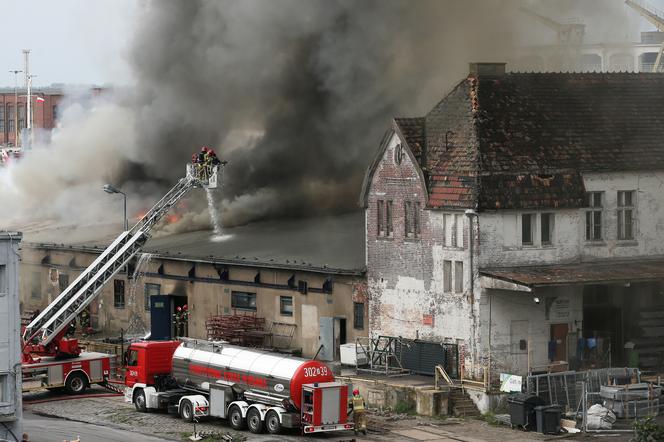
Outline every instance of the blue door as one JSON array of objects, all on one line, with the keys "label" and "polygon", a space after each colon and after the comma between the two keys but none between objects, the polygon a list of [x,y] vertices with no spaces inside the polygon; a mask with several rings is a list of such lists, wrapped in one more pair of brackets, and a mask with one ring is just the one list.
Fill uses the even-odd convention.
[{"label": "blue door", "polygon": [[172,337],[171,317],[172,317],[170,296],[164,295],[154,295],[150,297],[151,327],[151,340],[170,340]]}]

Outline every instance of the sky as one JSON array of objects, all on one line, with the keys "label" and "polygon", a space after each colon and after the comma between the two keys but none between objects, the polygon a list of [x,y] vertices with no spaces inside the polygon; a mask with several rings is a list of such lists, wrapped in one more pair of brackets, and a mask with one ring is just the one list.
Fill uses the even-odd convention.
[{"label": "sky", "polygon": [[33,83],[38,86],[56,83],[77,84],[126,84],[131,82],[131,75],[124,56],[134,30],[136,17],[143,0],[2,0],[3,25],[0,29],[1,48],[0,53],[0,86],[13,86],[14,79],[8,70],[23,69],[23,49],[31,49],[30,61],[32,74],[37,75]]},{"label": "sky", "polygon": [[[76,85],[85,84],[103,85],[108,84],[123,85],[132,83],[131,71],[125,58],[125,54],[136,26],[140,26],[137,19],[138,14],[146,0],[3,0],[3,25],[0,29],[0,39],[3,43],[0,53],[0,86],[13,86],[13,75],[7,71],[15,69],[23,69],[22,49],[31,48],[31,70],[36,77],[34,83],[37,87],[60,83]],[[664,0],[649,0],[653,5],[664,10]],[[643,20],[641,30],[652,30],[652,26]],[[590,29],[593,25],[592,17],[583,17]],[[626,7],[628,13],[637,14]],[[619,2],[623,0],[605,0]],[[580,5],[585,1],[579,0]]]}]

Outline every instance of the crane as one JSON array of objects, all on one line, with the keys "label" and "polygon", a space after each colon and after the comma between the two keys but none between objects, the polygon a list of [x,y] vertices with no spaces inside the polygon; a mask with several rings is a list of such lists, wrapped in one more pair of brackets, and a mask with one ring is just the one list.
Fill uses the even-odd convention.
[{"label": "crane", "polygon": [[581,23],[562,23],[558,22],[524,7],[520,7],[520,11],[533,18],[548,27],[556,31],[558,44],[565,46],[583,44],[585,33],[585,24]]},{"label": "crane", "polygon": [[[654,7],[648,3],[640,0],[626,0],[625,3],[640,14],[643,17],[656,27],[657,31],[664,32],[664,12]],[[656,60],[652,68],[652,72],[659,72],[662,59],[662,55],[664,52],[664,41],[660,46]]]},{"label": "crane", "polygon": [[129,262],[142,248],[149,238],[150,231],[169,210],[194,187],[200,187],[214,189],[221,183],[221,168],[225,162],[220,165],[207,165],[187,164],[187,172],[185,178],[180,179],[131,229],[122,232],[89,267],[84,270],[61,294],[27,325],[23,332],[23,363],[38,363],[40,355],[64,358],[78,356],[81,350],[76,339],[64,338],[69,326],[75,319],[98,295],[105,284]]}]

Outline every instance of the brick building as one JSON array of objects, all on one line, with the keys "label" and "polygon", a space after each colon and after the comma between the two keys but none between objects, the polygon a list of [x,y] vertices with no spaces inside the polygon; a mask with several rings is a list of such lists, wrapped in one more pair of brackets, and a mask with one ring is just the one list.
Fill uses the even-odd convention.
[{"label": "brick building", "polygon": [[[15,96],[13,88],[1,88],[0,93],[0,146],[17,146],[16,137],[17,129],[20,138],[21,130],[27,127],[26,117],[27,113],[27,90],[20,88],[17,92],[18,97]],[[58,107],[63,98],[63,92],[56,88],[33,89],[32,96],[33,128],[51,130],[55,127],[58,116]]]},{"label": "brick building", "polygon": [[[469,76],[458,84],[424,117],[394,119],[366,176],[361,201],[366,210],[370,334],[394,336],[460,344],[461,376],[495,383],[499,373],[523,374],[558,367],[580,369],[595,366],[636,364],[646,369],[661,370],[664,366],[664,240],[664,199],[660,190],[664,177],[664,127],[658,122],[664,115],[664,74],[590,74],[506,74],[504,64],[472,64]],[[638,357],[625,354],[633,343]]]}]

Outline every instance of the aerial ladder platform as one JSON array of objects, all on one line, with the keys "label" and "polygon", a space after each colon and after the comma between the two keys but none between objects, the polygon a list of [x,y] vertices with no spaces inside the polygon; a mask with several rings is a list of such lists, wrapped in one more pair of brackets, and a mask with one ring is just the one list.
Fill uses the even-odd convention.
[{"label": "aerial ladder platform", "polygon": [[218,165],[187,164],[187,174],[130,229],[121,233],[88,268],[83,271],[61,294],[27,325],[23,333],[23,363],[37,362],[40,356],[69,357],[78,356],[81,351],[77,340],[65,338],[69,326],[76,318],[98,295],[106,284],[135,257],[149,239],[151,230],[168,211],[175,205],[194,187],[213,189],[221,185],[223,163]]}]

